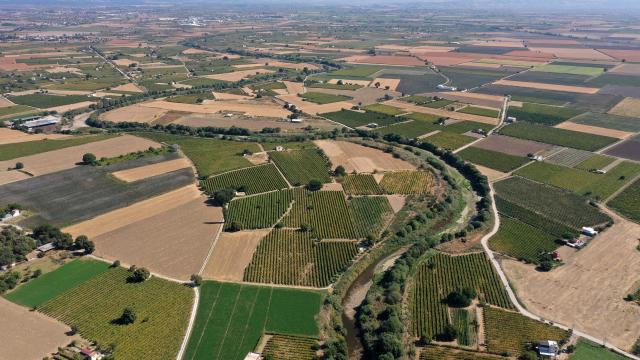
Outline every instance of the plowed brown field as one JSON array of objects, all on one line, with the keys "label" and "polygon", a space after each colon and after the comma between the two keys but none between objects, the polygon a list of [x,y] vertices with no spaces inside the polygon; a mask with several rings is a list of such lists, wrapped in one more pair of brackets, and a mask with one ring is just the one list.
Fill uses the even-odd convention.
[{"label": "plowed brown field", "polygon": [[345,141],[321,140],[317,140],[313,142],[322,149],[334,166],[340,165],[344,166],[347,172],[370,173],[376,171],[409,170],[415,169],[415,166],[403,160],[395,158],[391,155],[382,151]]},{"label": "plowed brown field", "polygon": [[251,261],[253,254],[261,239],[269,233],[270,229],[259,229],[261,230],[242,231],[231,233],[225,232],[220,235],[213,250],[212,254],[204,270],[203,277],[217,280],[230,281],[243,281],[244,270]]}]

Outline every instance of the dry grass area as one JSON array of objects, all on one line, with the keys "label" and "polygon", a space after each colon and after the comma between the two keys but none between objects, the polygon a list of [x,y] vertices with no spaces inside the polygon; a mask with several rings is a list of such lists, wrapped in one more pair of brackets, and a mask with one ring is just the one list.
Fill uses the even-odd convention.
[{"label": "dry grass area", "polygon": [[57,134],[30,134],[20,131],[7,128],[0,128],[0,145],[4,144],[15,143],[40,140],[45,139],[59,139],[69,137],[69,135]]},{"label": "dry grass area", "polygon": [[[337,102],[325,104],[317,104],[309,101],[305,101],[296,94],[291,94],[287,95],[279,95],[278,98],[289,103],[295,105],[299,109],[305,113],[315,115],[323,113],[332,112],[338,111],[342,109],[350,109],[353,105],[352,103],[344,101]],[[318,90],[328,90],[326,89],[314,89],[314,92],[322,92]]]},{"label": "dry grass area", "polygon": [[61,114],[66,113],[64,112],[80,109],[87,108],[91,105],[96,103],[93,101],[84,101],[82,102],[66,105],[48,108],[44,110],[49,111],[54,111]]},{"label": "dry grass area", "polygon": [[349,63],[366,64],[382,65],[397,66],[425,66],[424,61],[412,56],[376,55],[377,56],[361,55],[355,55],[340,59],[338,59]]},{"label": "dry grass area", "polygon": [[0,185],[6,184],[18,181],[24,180],[30,178],[30,176],[22,172],[13,170],[15,171],[0,171]]},{"label": "dry grass area", "polygon": [[130,122],[151,123],[165,115],[170,109],[166,109],[143,106],[143,104],[135,104],[129,106],[117,108],[108,112],[101,114],[101,119],[106,121],[119,122]]},{"label": "dry grass area", "polygon": [[96,244],[96,255],[112,261],[119,260],[124,264],[131,265],[144,266],[157,273],[182,280],[188,279],[191,274],[199,272],[206,258],[215,236],[222,226],[223,217],[221,208],[207,205],[206,199],[193,184],[99,216],[95,218],[63,229],[75,236],[84,234],[93,239]]},{"label": "dry grass area", "polygon": [[3,340],[0,343],[0,360],[13,360],[17,359],[30,360],[42,359],[46,355],[56,352],[58,347],[65,346],[76,338],[65,334],[71,330],[68,326],[49,317],[41,313],[33,311],[10,302],[4,298],[0,298],[0,336]]},{"label": "dry grass area", "polygon": [[282,81],[285,86],[288,93],[294,95],[302,93],[304,93],[304,84],[299,82],[283,81]]},{"label": "dry grass area", "polygon": [[240,95],[221,92],[213,92],[213,95],[216,100],[248,100],[252,99],[252,97],[244,95]]},{"label": "dry grass area", "polygon": [[36,176],[73,168],[76,164],[82,160],[82,156],[86,153],[93,153],[98,159],[102,157],[114,157],[128,153],[146,150],[151,146],[156,147],[160,146],[158,143],[145,139],[129,135],[123,135],[109,139],[37,154],[0,162],[0,177],[7,168],[12,167],[18,162],[24,163],[24,170]]},{"label": "dry grass area", "polygon": [[396,100],[391,100],[384,103],[388,105],[400,108],[408,112],[416,112],[429,114],[453,119],[467,121],[473,121],[492,125],[496,125],[499,119],[476,115],[445,110],[425,107],[402,101]]},{"label": "dry grass area", "polygon": [[552,54],[559,58],[567,59],[584,60],[614,60],[613,58],[601,52],[594,49],[588,48],[577,48],[555,47],[529,47],[529,51],[538,51],[543,53]]},{"label": "dry grass area", "polygon": [[565,121],[553,127],[564,129],[581,132],[585,133],[617,138],[624,139],[629,137],[635,135],[634,133],[611,129],[581,124],[575,123],[569,121]]},{"label": "dry grass area", "polygon": [[399,212],[404,206],[406,202],[406,196],[402,195],[397,195],[393,194],[395,195],[385,195],[389,202],[394,213],[395,214]]},{"label": "dry grass area", "polygon": [[224,100],[206,101],[201,105],[194,104],[174,103],[161,100],[156,101],[148,102],[140,104],[141,107],[156,109],[178,111],[194,113],[207,114],[222,112],[236,112],[243,113],[247,115],[278,118],[285,118],[291,113],[279,105],[268,101],[262,101],[246,100],[248,101]]},{"label": "dry grass area", "polygon": [[118,60],[113,60],[113,63],[119,66],[126,67],[127,67],[132,64],[137,64],[137,61],[135,61],[128,59],[116,59]]},{"label": "dry grass area", "polygon": [[414,170],[415,166],[403,160],[394,158],[392,155],[377,149],[371,148],[345,141],[321,140],[317,140],[313,142],[323,150],[334,166],[342,165],[348,173],[354,172],[361,173],[371,173],[375,171]]},{"label": "dry grass area", "polygon": [[0,108],[10,107],[11,106],[16,105],[13,103],[9,100],[2,96],[0,96]]},{"label": "dry grass area", "polygon": [[110,90],[117,91],[124,91],[129,92],[140,93],[145,92],[139,87],[133,83],[128,83],[126,84],[120,85],[113,88]]},{"label": "dry grass area", "polygon": [[623,63],[608,71],[611,73],[625,75],[639,76],[640,74],[640,64]]},{"label": "dry grass area", "polygon": [[492,182],[502,178],[506,176],[508,174],[499,171],[475,164],[475,166],[481,173],[487,177],[490,182]]},{"label": "dry grass area", "polygon": [[227,73],[208,75],[204,76],[204,77],[217,80],[234,82],[238,81],[254,76],[258,74],[264,74],[273,73],[274,71],[266,69],[258,68],[260,69],[255,69],[238,71]]},{"label": "dry grass area", "polygon": [[640,62],[640,50],[621,50],[603,49],[599,49],[604,53],[610,56],[619,60],[625,60],[631,62]]},{"label": "dry grass area", "polygon": [[261,229],[259,230],[241,231],[232,233],[224,232],[220,234],[208,263],[205,268],[203,273],[203,277],[216,280],[242,282],[245,268],[251,261],[253,255],[262,238],[263,238],[269,233],[270,229]]},{"label": "dry grass area", "polygon": [[636,249],[640,235],[640,225],[622,219],[614,214],[610,214],[616,221],[615,225],[597,236],[587,247],[564,258],[564,265],[549,272],[538,272],[530,265],[510,260],[503,261],[503,268],[516,288],[519,297],[530,311],[544,317],[596,336],[623,349],[629,350],[637,339],[640,332],[640,308],[637,304],[623,300],[637,282],[640,271],[640,252]]},{"label": "dry grass area", "polygon": [[191,163],[185,158],[180,158],[173,160],[167,161],[124,170],[113,172],[112,175],[121,180],[127,182],[133,182],[159,175],[185,168],[190,167]]},{"label": "dry grass area", "polygon": [[386,78],[377,78],[372,81],[370,86],[374,86],[379,83],[379,87],[384,89],[388,86],[390,91],[391,90],[395,91],[400,82],[400,79]]},{"label": "dry grass area", "polygon": [[576,86],[560,85],[543,83],[531,82],[518,81],[506,80],[498,80],[492,84],[499,85],[510,86],[546,90],[577,93],[584,94],[596,94],[601,89],[596,88]]},{"label": "dry grass area", "polygon": [[339,81],[342,81],[343,84],[347,84],[364,86],[368,86],[371,82],[370,80],[362,80],[342,79],[337,79],[336,78],[328,80],[328,83],[333,84],[338,84]]},{"label": "dry grass area", "polygon": [[609,111],[610,114],[632,117],[640,117],[640,99],[636,98],[625,98],[615,106],[611,109]]}]

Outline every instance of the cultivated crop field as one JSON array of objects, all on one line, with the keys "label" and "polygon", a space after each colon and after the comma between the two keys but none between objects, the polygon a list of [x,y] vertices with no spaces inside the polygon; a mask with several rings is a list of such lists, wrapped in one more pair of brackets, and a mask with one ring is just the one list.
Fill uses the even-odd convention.
[{"label": "cultivated crop field", "polygon": [[499,309],[491,307],[484,307],[484,319],[486,331],[486,338],[487,350],[492,352],[499,353],[507,352],[513,355],[521,355],[528,343],[536,343],[543,340],[552,340],[559,341],[568,338],[569,334],[565,331],[556,327],[530,319],[518,313]]},{"label": "cultivated crop field", "polygon": [[277,152],[270,152],[269,155],[290,183],[295,186],[309,183],[312,180],[319,180],[323,182],[328,182],[331,180],[325,158],[320,150],[316,149],[307,149],[303,150],[296,150]]},{"label": "cultivated crop field", "polygon": [[[115,344],[114,355],[119,359],[140,359],[141,354],[150,359],[172,358],[176,356],[187,326],[191,305],[193,301],[193,292],[186,286],[155,277],[149,279],[141,283],[133,283],[126,281],[131,272],[121,268],[112,268],[41,305],[40,310],[50,316],[71,325],[75,326],[83,337],[94,340],[102,344]],[[115,322],[121,315],[124,308],[132,308],[136,314],[136,320],[133,324],[121,325]]]},{"label": "cultivated crop field", "polygon": [[262,355],[269,359],[270,358],[284,360],[315,360],[315,352],[314,347],[317,343],[316,339],[309,337],[286,335],[273,335],[268,340]]},{"label": "cultivated crop field", "polygon": [[495,199],[498,210],[501,215],[505,216],[529,225],[554,236],[554,238],[560,238],[564,235],[574,236],[577,235],[577,229],[568,226],[558,222],[554,219],[550,217],[545,217],[544,213],[540,214],[521,206],[515,204],[506,200],[497,195]]},{"label": "cultivated crop field", "polygon": [[285,180],[280,174],[274,164],[267,164],[248,168],[237,170],[214,176],[202,181],[201,184],[207,194],[213,194],[217,191],[224,189],[233,189],[242,191],[249,195],[287,188],[288,186]]},{"label": "cultivated crop field", "polygon": [[375,148],[369,147],[346,141],[321,140],[317,140],[313,143],[321,148],[331,162],[334,167],[342,165],[348,173],[356,172],[357,173],[372,173],[378,171],[411,170],[417,168],[412,164],[406,161],[395,157],[391,154]]},{"label": "cultivated crop field", "polygon": [[594,151],[604,147],[617,141],[617,139],[598,135],[585,136],[584,133],[524,122],[519,122],[506,126],[501,130],[501,134],[523,139],[532,140],[554,145],[571,147],[577,149],[590,151]]},{"label": "cultivated crop field", "polygon": [[343,110],[345,109],[339,111],[320,114],[321,116],[352,128],[364,126],[370,123],[376,123],[380,126],[390,125],[395,123],[398,121],[395,117],[376,112],[368,111],[363,113],[349,110]]},{"label": "cultivated crop field", "polygon": [[608,203],[609,206],[617,211],[624,216],[640,224],[640,178],[620,193]]},{"label": "cultivated crop field", "polygon": [[112,136],[106,135],[94,135],[92,136],[86,136],[61,139],[47,139],[0,145],[0,161],[9,160],[27,156],[60,149],[77,146],[93,142],[100,141],[112,138]]},{"label": "cultivated crop field", "polygon": [[467,106],[457,111],[459,112],[476,115],[490,117],[498,117],[500,113],[498,110],[491,109],[478,107],[474,106]]},{"label": "cultivated crop field", "polygon": [[499,355],[495,355],[459,349],[430,345],[423,348],[420,354],[419,360],[488,360],[505,359]]},{"label": "cultivated crop field", "polygon": [[274,333],[286,335],[317,336],[318,332],[315,316],[320,311],[323,295],[319,292],[206,281],[201,288],[201,299],[197,312],[195,324],[184,356],[185,360],[205,359],[242,360],[246,354],[254,349],[263,333]]},{"label": "cultivated crop field", "polygon": [[250,264],[245,270],[244,281],[259,283],[264,283],[294,285],[318,287],[325,287],[334,281],[336,276],[345,270],[357,252],[356,242],[344,241],[319,241],[312,239],[311,233],[294,230],[283,230],[275,229],[268,236],[261,240],[260,244],[256,250]]},{"label": "cultivated crop field", "polygon": [[403,113],[406,112],[396,107],[391,106],[382,104],[372,104],[370,105],[364,106],[364,109],[368,111],[373,112],[379,113],[391,116],[395,116]]},{"label": "cultivated crop field", "polygon": [[532,123],[537,123],[547,125],[555,125],[581,114],[583,112],[579,110],[571,108],[529,103],[525,103],[520,107],[510,106],[507,115],[515,117],[520,121],[526,121]]},{"label": "cultivated crop field", "polygon": [[95,99],[86,96],[78,95],[69,95],[63,96],[59,95],[29,94],[31,95],[12,96],[8,98],[16,104],[29,106],[44,109],[77,103]]},{"label": "cultivated crop field", "polygon": [[383,194],[383,190],[380,186],[376,181],[373,175],[365,174],[352,174],[344,177],[340,180],[343,188],[346,194],[351,195],[378,195]]},{"label": "cultivated crop field", "polygon": [[225,212],[225,216],[227,227],[233,222],[240,224],[243,229],[252,229],[267,228],[273,226],[285,213],[293,200],[293,190],[284,190],[243,198],[239,198],[230,202],[228,208]]},{"label": "cultivated crop field", "polygon": [[297,95],[299,96],[307,101],[309,101],[318,104],[326,104],[343,101],[351,100],[352,98],[348,96],[331,94],[318,92],[309,92]]},{"label": "cultivated crop field", "polygon": [[357,234],[353,226],[353,222],[350,216],[347,202],[342,191],[320,191],[312,192],[302,189],[293,189],[293,205],[290,211],[282,220],[283,227],[288,227],[299,228],[306,225],[314,238],[322,239],[331,238],[335,239],[342,238],[347,238],[352,239],[357,238]]},{"label": "cultivated crop field", "polygon": [[423,194],[432,192],[436,184],[436,180],[433,173],[426,171],[399,171],[397,172],[389,172],[385,173],[380,183],[380,185],[386,193],[393,194]]},{"label": "cultivated crop field", "polygon": [[592,154],[590,157],[574,166],[574,168],[585,170],[600,169],[604,168],[608,165],[615,161],[615,158],[603,155],[597,154]]},{"label": "cultivated crop field", "polygon": [[569,360],[589,360],[593,359],[604,360],[623,360],[627,359],[627,358],[599,345],[586,340],[580,339],[577,343],[574,353],[570,355]]},{"label": "cultivated crop field", "polygon": [[5,296],[9,300],[26,307],[32,308],[37,307],[92,278],[101,274],[108,270],[108,264],[99,261],[89,260],[76,260],[66,264],[52,272],[47,273],[19,287]]},{"label": "cultivated crop field", "polygon": [[[413,119],[410,121],[406,121],[399,123],[375,129],[376,132],[382,135],[390,134],[394,134],[410,138],[416,138],[437,130],[442,130],[442,126],[433,123],[437,120],[437,117],[426,114],[413,113],[406,117]],[[425,120],[417,119],[418,118],[425,118]]]},{"label": "cultivated crop field", "polygon": [[569,148],[565,148],[560,151],[552,155],[545,159],[547,162],[558,165],[562,165],[568,167],[574,167],[592,157],[594,154],[588,151],[580,150]]},{"label": "cultivated crop field", "polygon": [[355,197],[348,202],[349,209],[359,238],[363,238],[370,234],[373,235],[378,236],[385,224],[393,215],[393,211],[387,198],[388,197],[372,197],[366,196],[364,197]]},{"label": "cultivated crop field", "polygon": [[502,153],[490,150],[486,150],[481,148],[477,148],[472,146],[465,149],[456,154],[460,156],[465,160],[483,166],[503,172],[509,172],[523,165],[529,161],[527,158]]},{"label": "cultivated crop field", "polygon": [[640,132],[640,122],[637,118],[620,116],[609,114],[603,114],[590,112],[571,119],[572,122],[587,125],[607,128],[616,130],[634,132]]},{"label": "cultivated crop field", "polygon": [[489,244],[491,249],[498,252],[529,263],[539,263],[539,254],[552,252],[560,246],[556,241],[556,237],[530,225],[508,217],[502,217],[500,227],[498,233],[491,237]]},{"label": "cultivated crop field", "polygon": [[446,298],[449,293],[457,289],[465,287],[476,289],[482,299],[488,303],[505,308],[512,308],[509,298],[492,266],[484,253],[456,256],[451,256],[438,253],[427,259],[425,263],[420,266],[415,277],[415,287],[412,292],[411,304],[413,317],[412,330],[416,337],[425,336],[429,338],[441,333],[449,322],[448,315],[448,307],[442,300]]},{"label": "cultivated crop field", "polygon": [[439,133],[423,138],[423,141],[427,141],[440,148],[447,150],[454,150],[463,146],[475,140],[473,137],[450,132],[441,131]]}]

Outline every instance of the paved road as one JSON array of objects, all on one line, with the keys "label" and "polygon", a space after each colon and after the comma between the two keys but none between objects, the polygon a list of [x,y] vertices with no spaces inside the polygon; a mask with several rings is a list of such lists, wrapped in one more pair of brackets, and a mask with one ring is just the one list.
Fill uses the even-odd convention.
[{"label": "paved road", "polygon": [[[497,233],[500,225],[500,220],[495,202],[493,185],[489,183],[490,189],[490,194],[492,201],[492,210],[495,219],[493,229],[481,239],[482,246],[496,270],[511,301],[516,307],[521,314],[535,320],[547,322],[545,319],[530,312],[522,305],[520,303],[509,283],[507,278],[493,252],[488,246],[488,242],[491,237]],[[632,359],[640,360],[640,357],[633,355],[607,343],[603,340],[567,326],[554,322],[554,326],[567,330],[572,330],[573,334],[581,337],[596,343],[601,344],[610,349]]]}]

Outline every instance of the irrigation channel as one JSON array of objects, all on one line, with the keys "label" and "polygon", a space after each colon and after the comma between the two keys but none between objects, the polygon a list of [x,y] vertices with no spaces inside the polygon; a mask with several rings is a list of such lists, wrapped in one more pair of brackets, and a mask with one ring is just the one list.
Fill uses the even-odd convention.
[{"label": "irrigation channel", "polygon": [[347,291],[342,304],[343,309],[342,316],[342,320],[346,333],[346,338],[348,350],[348,359],[361,359],[363,355],[363,347],[361,341],[359,332],[357,328],[355,316],[358,308],[364,300],[369,290],[373,283],[373,279],[375,275],[384,271],[391,267],[393,263],[410,247],[406,246],[399,249],[393,253],[386,256],[382,256],[369,266],[356,278]]}]

